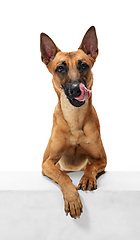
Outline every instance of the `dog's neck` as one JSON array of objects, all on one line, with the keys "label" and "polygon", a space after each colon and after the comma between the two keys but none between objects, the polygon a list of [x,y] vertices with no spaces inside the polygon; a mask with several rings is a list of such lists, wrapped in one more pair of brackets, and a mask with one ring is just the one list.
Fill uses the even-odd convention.
[{"label": "dog's neck", "polygon": [[75,107],[72,105],[71,104],[64,93],[65,92],[61,92],[60,100],[61,104],[61,107],[64,118],[66,121],[69,127],[71,132],[80,131],[78,130],[83,130],[84,121],[87,113],[88,106],[89,100],[86,100],[85,104],[78,108],[79,107]]}]

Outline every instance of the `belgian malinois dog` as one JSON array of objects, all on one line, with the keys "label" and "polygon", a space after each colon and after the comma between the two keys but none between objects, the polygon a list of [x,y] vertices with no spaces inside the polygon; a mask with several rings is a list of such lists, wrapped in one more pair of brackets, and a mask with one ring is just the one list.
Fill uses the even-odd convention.
[{"label": "belgian malinois dog", "polygon": [[[53,125],[50,139],[44,154],[42,166],[42,173],[60,185],[64,200],[66,216],[69,212],[71,217],[79,218],[82,212],[82,204],[79,195],[78,190],[93,190],[97,188],[96,178],[98,173],[104,171],[107,163],[106,154],[101,140],[99,120],[96,112],[92,104],[92,95],[93,75],[91,70],[98,54],[98,42],[95,27],[92,25],[86,33],[77,51],[71,52],[63,52],[58,48],[50,37],[44,33],[41,33],[40,38],[40,42],[41,56],[42,60],[47,67],[49,71],[53,76],[52,82],[58,97],[58,103],[55,109],[53,117]],[[73,171],[80,171],[84,169],[84,174],[77,187],[73,185],[72,181],[66,172]]]}]

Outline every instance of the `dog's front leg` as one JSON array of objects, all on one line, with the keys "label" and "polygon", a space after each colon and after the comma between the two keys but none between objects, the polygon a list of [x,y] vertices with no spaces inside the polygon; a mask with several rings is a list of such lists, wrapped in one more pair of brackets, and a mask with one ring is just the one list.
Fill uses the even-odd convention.
[{"label": "dog's front leg", "polygon": [[81,179],[77,189],[86,190],[90,190],[88,191],[94,190],[97,188],[97,184],[96,179],[98,173],[100,173],[104,171],[107,163],[107,160],[103,145],[102,144],[101,138],[99,136],[99,138],[96,142],[96,144],[94,140],[93,143],[89,141],[89,144],[88,144],[84,146],[86,150],[88,153],[88,159],[90,164],[86,166],[83,177]]},{"label": "dog's front leg", "polygon": [[80,182],[77,189],[80,190],[80,189],[83,190],[89,190],[89,191],[97,189],[97,183],[96,178],[97,174],[104,171],[106,164],[106,159],[99,159],[95,161],[88,165],[87,166],[84,172],[84,174],[80,181]]},{"label": "dog's front leg", "polygon": [[[56,154],[55,155],[55,151],[53,151],[47,159],[43,161],[42,168],[43,175],[45,175],[60,185],[64,200],[65,206],[65,211],[67,216],[69,212],[71,216],[71,217],[75,218],[75,220],[77,216],[79,218],[82,212],[82,205],[78,192],[72,182],[72,181],[68,175],[60,170],[55,164],[59,161],[60,157],[60,152]],[[56,145],[58,146],[56,142],[55,143],[55,147]],[[51,145],[51,147],[53,150],[54,148]],[[50,146],[48,147],[50,150]],[[46,157],[48,154],[47,152]]]}]

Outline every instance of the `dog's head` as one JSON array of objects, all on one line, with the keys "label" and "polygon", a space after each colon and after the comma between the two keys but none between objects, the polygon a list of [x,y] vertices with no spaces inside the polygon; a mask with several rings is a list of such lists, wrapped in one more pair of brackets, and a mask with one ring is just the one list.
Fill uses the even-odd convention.
[{"label": "dog's head", "polygon": [[93,82],[93,78],[92,74],[91,69],[95,61],[98,54],[98,42],[95,27],[91,26],[86,33],[78,50],[74,52],[65,53],[60,51],[60,50],[55,44],[49,36],[41,32],[40,38],[40,42],[41,56],[42,60],[45,64],[50,72],[53,76],[53,85],[59,98],[63,90],[64,91],[69,101],[73,106],[78,107],[82,106],[85,102],[91,95],[91,89]]}]

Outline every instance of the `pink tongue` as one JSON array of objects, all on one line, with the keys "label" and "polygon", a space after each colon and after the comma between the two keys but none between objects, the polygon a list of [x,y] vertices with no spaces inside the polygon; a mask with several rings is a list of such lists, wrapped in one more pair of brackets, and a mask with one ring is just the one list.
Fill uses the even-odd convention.
[{"label": "pink tongue", "polygon": [[92,91],[87,89],[84,84],[80,83],[79,88],[80,86],[81,94],[79,97],[75,97],[75,99],[79,101],[79,102],[87,100],[90,96]]}]

